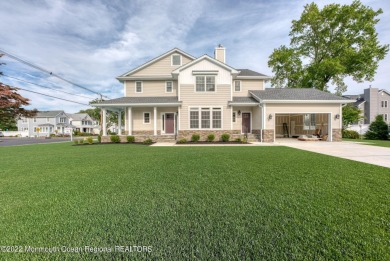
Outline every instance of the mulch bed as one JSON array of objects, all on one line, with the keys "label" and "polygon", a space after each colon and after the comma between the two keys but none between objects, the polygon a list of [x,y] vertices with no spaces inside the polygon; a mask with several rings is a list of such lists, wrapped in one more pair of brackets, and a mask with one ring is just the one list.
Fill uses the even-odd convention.
[{"label": "mulch bed", "polygon": [[71,146],[80,146],[97,145],[109,145],[114,144],[131,145],[140,145],[149,146],[154,144],[157,142],[154,142],[150,144],[145,144],[141,142],[125,143],[127,142],[115,143],[110,142],[100,143],[96,143],[90,144],[87,142],[86,142],[82,144],[74,144]]},{"label": "mulch bed", "polygon": [[186,145],[190,144],[194,145],[199,144],[252,144],[249,142],[237,142],[233,141],[223,142],[222,141],[212,142],[202,141],[194,142],[188,141],[190,142],[182,143],[176,142],[177,145]]}]

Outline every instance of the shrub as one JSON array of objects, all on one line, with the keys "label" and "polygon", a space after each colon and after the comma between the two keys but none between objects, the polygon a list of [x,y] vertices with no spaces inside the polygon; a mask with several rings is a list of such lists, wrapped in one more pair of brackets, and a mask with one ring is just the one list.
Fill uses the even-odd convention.
[{"label": "shrub", "polygon": [[187,143],[187,140],[186,139],[182,139],[180,140],[176,143],[182,144]]},{"label": "shrub", "polygon": [[209,134],[207,137],[207,141],[210,142],[214,141],[215,137],[215,135],[213,134]]},{"label": "shrub", "polygon": [[97,140],[98,138],[98,143],[101,143],[101,135],[98,135]]},{"label": "shrub", "polygon": [[133,143],[135,141],[135,137],[133,136],[127,136],[127,142],[129,143]]},{"label": "shrub", "polygon": [[225,133],[221,135],[221,138],[223,142],[228,142],[230,138],[230,135],[226,133]]},{"label": "shrub", "polygon": [[53,134],[50,134],[50,137],[55,137],[57,135]]},{"label": "shrub", "polygon": [[359,133],[353,130],[343,130],[342,133],[342,138],[357,139],[361,138],[360,137]]},{"label": "shrub", "polygon": [[75,140],[73,141],[75,145],[78,145],[79,141],[78,143],[78,140]]},{"label": "shrub", "polygon": [[372,122],[369,126],[369,128],[365,135],[366,140],[367,139],[376,140],[387,140],[388,138],[389,130],[389,126],[384,122],[383,117],[382,115],[377,115],[374,122]]},{"label": "shrub", "polygon": [[149,145],[153,143],[152,139],[149,138],[143,141],[144,146],[145,145]]},{"label": "shrub", "polygon": [[88,144],[93,144],[93,138],[92,137],[88,137],[87,140]]},{"label": "shrub", "polygon": [[83,144],[85,142],[82,140],[83,139],[79,140],[79,144]]},{"label": "shrub", "polygon": [[200,135],[196,134],[193,134],[191,138],[191,141],[194,142],[198,142],[200,139]]},{"label": "shrub", "polygon": [[111,135],[110,138],[111,142],[115,143],[119,143],[120,141],[120,137],[117,135]]},{"label": "shrub", "polygon": [[241,138],[237,138],[236,137],[235,142],[242,142]]}]

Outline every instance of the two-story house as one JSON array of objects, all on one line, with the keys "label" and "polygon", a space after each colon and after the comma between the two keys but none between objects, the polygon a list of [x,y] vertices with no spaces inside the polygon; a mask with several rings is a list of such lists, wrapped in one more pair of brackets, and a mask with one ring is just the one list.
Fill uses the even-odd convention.
[{"label": "two-story house", "polygon": [[[232,139],[240,137],[245,134],[264,142],[272,142],[279,137],[295,137],[301,134],[309,134],[320,133],[330,141],[341,140],[341,110],[342,104],[354,101],[314,89],[273,89],[264,87],[266,81],[270,80],[269,76],[247,69],[237,69],[230,66],[226,63],[226,49],[220,45],[215,48],[214,57],[204,55],[197,58],[177,48],[173,49],[118,77],[119,81],[123,83],[124,97],[93,104],[103,110],[103,142],[109,142],[105,125],[107,111],[116,112],[120,115],[125,113],[125,131],[120,135],[134,135],[138,141],[148,138],[159,140],[166,138],[178,140],[184,138],[190,141],[192,134],[199,134],[204,141],[209,133],[213,133],[218,140],[223,133],[231,134]],[[118,125],[123,125],[119,120]]]},{"label": "two-story house", "polygon": [[370,88],[364,89],[364,93],[359,95],[344,95],[344,97],[355,100],[355,106],[361,110],[364,117],[361,123],[368,124],[372,123],[377,115],[382,115],[385,122],[390,123],[390,92],[384,89],[380,90],[378,88],[374,88],[370,86]]},{"label": "two-story house", "polygon": [[86,113],[78,113],[72,114],[66,113],[69,117],[70,124],[73,125],[76,131],[84,133],[98,134],[100,130],[100,126],[99,126],[97,121],[93,119]]},{"label": "two-story house", "polygon": [[63,111],[39,111],[35,117],[29,118],[23,117],[17,121],[17,126],[19,131],[28,131],[28,136],[30,137],[47,136],[58,133],[63,134],[65,133],[65,128],[70,128],[72,127],[69,121],[68,115]]}]

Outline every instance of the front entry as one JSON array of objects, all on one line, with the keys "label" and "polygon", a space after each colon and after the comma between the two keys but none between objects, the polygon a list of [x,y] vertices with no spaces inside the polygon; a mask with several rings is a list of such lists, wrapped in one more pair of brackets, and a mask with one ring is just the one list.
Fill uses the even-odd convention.
[{"label": "front entry", "polygon": [[165,133],[168,134],[174,134],[175,132],[175,125],[174,121],[175,121],[174,113],[165,113]]},{"label": "front entry", "polygon": [[242,113],[242,133],[246,134],[247,133],[251,133],[251,114],[249,113]]}]

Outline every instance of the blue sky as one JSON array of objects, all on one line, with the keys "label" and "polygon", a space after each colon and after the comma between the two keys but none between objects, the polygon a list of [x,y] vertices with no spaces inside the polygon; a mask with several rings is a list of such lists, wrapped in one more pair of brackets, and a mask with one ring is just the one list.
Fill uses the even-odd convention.
[{"label": "blue sky", "polygon": [[[197,57],[206,54],[212,55],[215,46],[221,43],[227,48],[227,63],[236,68],[248,68],[265,74],[272,75],[271,69],[267,67],[268,58],[274,49],[283,44],[288,44],[291,21],[299,18],[305,4],[312,2],[304,0],[300,1],[283,0],[265,1],[227,1],[207,0],[185,1],[102,0],[90,1],[32,0],[0,1],[0,49],[4,50],[60,75],[69,80],[112,98],[123,97],[123,86],[114,78],[121,74],[175,47],[179,48]],[[33,85],[29,85],[6,77],[0,79],[4,83],[84,103],[97,96],[56,79],[4,56],[0,60],[7,64],[0,67],[5,74],[42,85],[89,97],[90,99],[47,90]],[[374,82],[356,83],[347,78],[348,94],[359,93],[370,85],[377,88],[389,90],[390,57],[386,57],[380,64]],[[87,107],[21,91],[24,96],[31,99],[31,108],[46,110],[62,109],[68,112],[76,112]],[[390,1],[365,0],[361,2],[376,9],[382,8],[384,12],[377,27],[381,44],[390,43]],[[349,4],[353,1],[324,1],[314,1],[321,7],[330,3]]]}]

